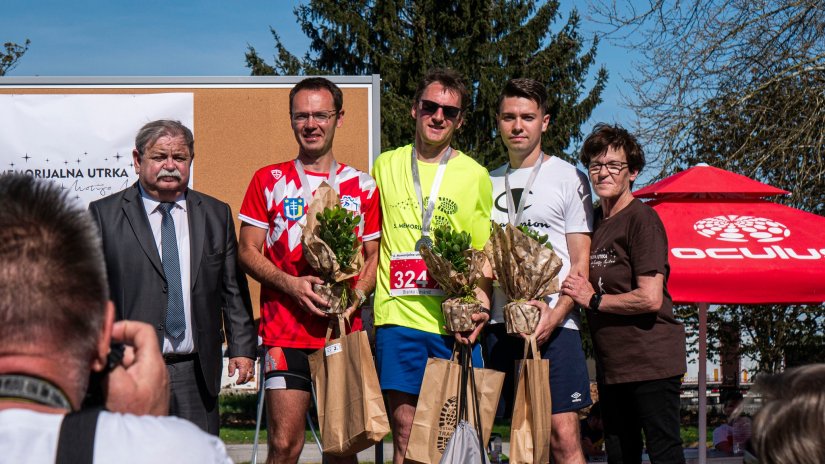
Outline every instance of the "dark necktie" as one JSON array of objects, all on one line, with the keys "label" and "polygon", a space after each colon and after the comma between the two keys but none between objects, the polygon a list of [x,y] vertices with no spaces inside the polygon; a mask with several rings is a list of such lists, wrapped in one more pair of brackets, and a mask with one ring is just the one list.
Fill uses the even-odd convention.
[{"label": "dark necktie", "polygon": [[161,234],[162,262],[167,284],[168,303],[166,317],[166,332],[174,339],[180,338],[185,329],[185,322],[184,307],[180,265],[174,221],[169,211],[174,207],[174,203],[164,202],[158,207],[162,215]]}]

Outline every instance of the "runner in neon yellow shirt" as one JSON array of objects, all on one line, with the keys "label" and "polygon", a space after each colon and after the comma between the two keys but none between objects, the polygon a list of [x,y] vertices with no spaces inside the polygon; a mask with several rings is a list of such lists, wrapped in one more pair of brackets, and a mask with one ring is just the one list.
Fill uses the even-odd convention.
[{"label": "runner in neon yellow shirt", "polygon": [[[382,230],[375,304],[377,366],[382,387],[386,391],[393,419],[394,463],[402,463],[428,357],[450,358],[455,340],[473,344],[490,313],[480,313],[472,316],[477,325],[472,334],[447,335],[441,310],[443,296],[426,271],[426,267],[417,252],[419,244],[427,241],[431,230],[447,223],[455,230],[470,232],[474,247],[481,249],[489,238],[492,197],[492,185],[486,169],[466,155],[451,148],[452,135],[463,123],[463,111],[469,99],[466,86],[459,74],[449,70],[433,70],[419,83],[411,113],[416,122],[415,144],[382,153],[375,163],[372,172],[381,193]],[[476,292],[484,308],[489,308],[490,281],[486,280]],[[473,356],[475,365],[481,366],[480,348],[476,345]]]},{"label": "runner in neon yellow shirt", "polygon": [[[490,235],[491,183],[486,169],[460,151],[454,150],[444,173],[444,179],[439,190],[432,221],[432,227],[448,224],[453,230],[470,232],[474,248],[482,249]],[[421,212],[418,207],[411,172],[411,153],[414,145],[408,145],[382,154],[375,163],[373,173],[382,192],[383,236],[381,243],[381,257],[390,257],[415,251],[415,244],[421,235]],[[416,295],[415,280],[420,274],[391,265],[391,259],[380,259],[375,301],[375,326],[393,324],[437,334],[448,334],[443,327],[444,320],[440,307],[443,295]],[[422,192],[430,192],[439,164],[417,160],[420,175]]]}]

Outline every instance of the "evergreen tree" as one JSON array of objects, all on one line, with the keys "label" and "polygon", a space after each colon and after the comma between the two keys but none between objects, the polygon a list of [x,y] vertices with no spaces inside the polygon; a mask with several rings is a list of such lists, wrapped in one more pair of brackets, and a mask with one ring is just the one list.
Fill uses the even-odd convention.
[{"label": "evergreen tree", "polygon": [[299,59],[283,47],[276,30],[271,29],[275,42],[276,54],[272,65],[266,63],[251,46],[245,57],[253,75],[290,74],[358,75],[381,74],[381,131],[382,149],[411,143],[415,131],[410,109],[417,82],[432,67],[449,67],[465,75],[472,93],[463,128],[457,134],[456,147],[469,153],[487,167],[494,167],[506,161],[506,152],[498,140],[495,118],[498,93],[508,78],[529,77],[546,83],[550,97],[548,106],[552,122],[543,140],[544,152],[574,160],[574,155],[564,152],[583,137],[580,128],[598,103],[607,79],[607,70],[600,68],[589,91],[584,91],[589,69],[595,62],[597,40],[585,51],[584,38],[578,33],[580,18],[574,10],[556,33],[551,32],[551,25],[560,18],[558,1],[551,0],[537,5],[536,0],[469,0],[458,2],[427,0],[355,0],[347,2],[332,0],[312,0],[296,8],[295,13],[303,31],[310,40],[309,53]]},{"label": "evergreen tree", "polygon": [[7,42],[3,44],[4,51],[0,51],[0,76],[4,76],[8,71],[14,68],[18,61],[28,49],[30,42],[28,38],[23,45],[11,42]]}]

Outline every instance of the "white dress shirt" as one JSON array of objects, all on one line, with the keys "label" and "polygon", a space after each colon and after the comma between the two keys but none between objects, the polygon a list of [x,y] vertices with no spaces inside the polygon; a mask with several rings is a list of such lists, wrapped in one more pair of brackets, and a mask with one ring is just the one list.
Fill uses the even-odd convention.
[{"label": "white dress shirt", "polygon": [[[175,201],[175,205],[170,211],[175,226],[180,264],[185,320],[185,332],[177,344],[168,334],[164,334],[164,338],[162,350],[164,354],[188,354],[194,352],[191,303],[191,270],[189,232],[189,228],[186,199],[184,195],[180,195]],[[159,209],[160,202],[147,195],[141,185],[140,190],[146,212],[149,220],[156,246],[162,259],[161,233],[162,215]]]}]

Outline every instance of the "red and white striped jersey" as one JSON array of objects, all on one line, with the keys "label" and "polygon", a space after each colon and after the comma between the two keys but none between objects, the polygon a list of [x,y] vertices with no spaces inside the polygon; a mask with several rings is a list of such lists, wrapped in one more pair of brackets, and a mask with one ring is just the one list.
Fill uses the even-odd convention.
[{"label": "red and white striped jersey", "polygon": [[[301,242],[302,226],[306,224],[303,188],[293,160],[264,167],[256,172],[248,188],[239,213],[239,219],[244,223],[267,230],[263,254],[281,270],[291,275],[298,276],[314,273],[303,257]],[[291,297],[275,289],[262,286],[260,303],[261,311],[261,321],[259,332],[265,345],[298,348],[323,348],[328,319],[317,317],[299,308]],[[378,191],[374,179],[368,174],[340,163],[336,178],[341,206],[361,216],[361,221],[357,228],[357,235],[362,241],[377,240],[380,236],[381,216]],[[327,174],[306,171],[312,193],[327,178]],[[360,328],[360,313],[353,318],[353,329]]]}]

